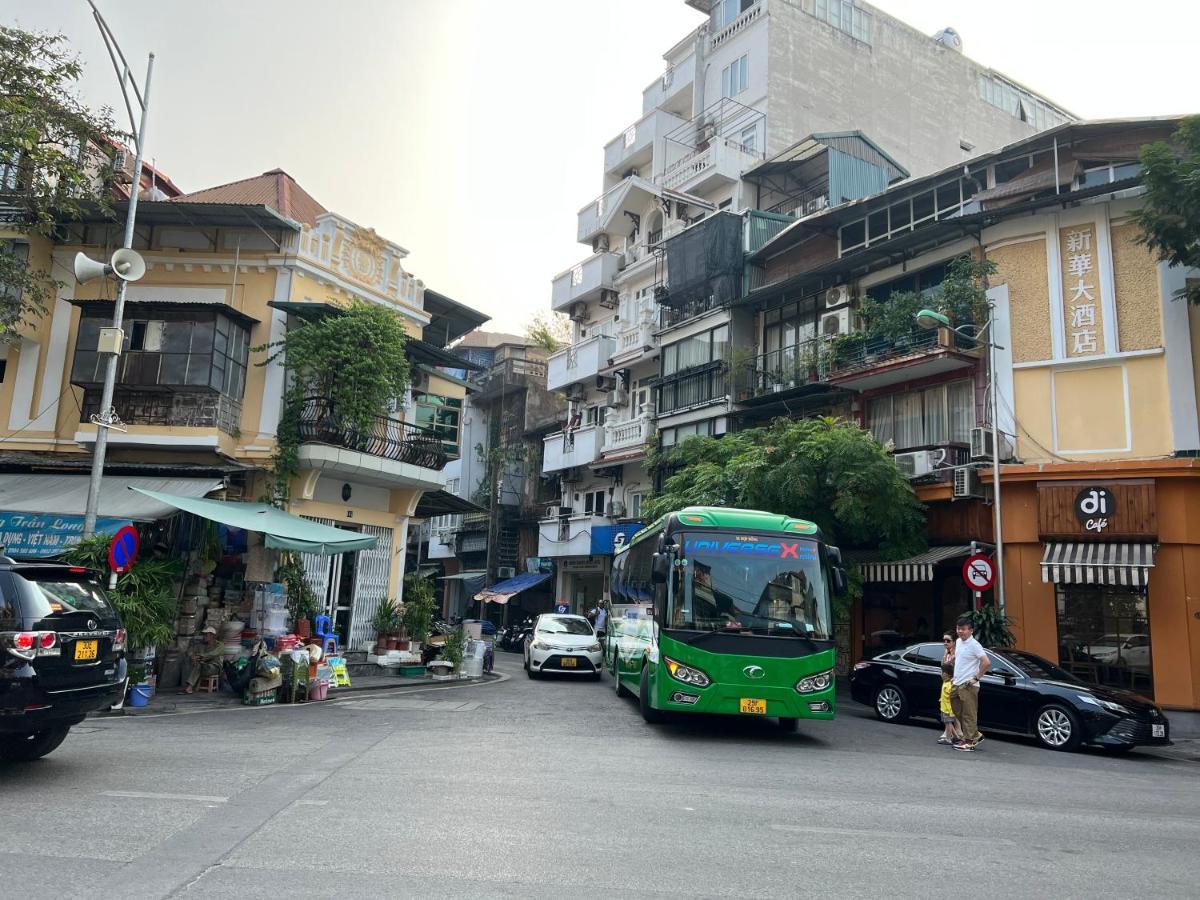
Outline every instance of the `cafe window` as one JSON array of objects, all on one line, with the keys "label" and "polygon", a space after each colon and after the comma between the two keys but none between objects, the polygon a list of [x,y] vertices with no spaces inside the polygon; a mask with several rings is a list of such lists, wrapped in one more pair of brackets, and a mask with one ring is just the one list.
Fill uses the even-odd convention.
[{"label": "cafe window", "polygon": [[897,451],[949,443],[969,443],[971,428],[975,426],[975,411],[972,381],[964,380],[913,391],[903,392],[868,400],[866,408],[867,428],[880,443],[892,442]]},{"label": "cafe window", "polygon": [[413,397],[415,412],[415,421],[417,425],[434,433],[441,441],[443,449],[449,456],[458,457],[460,450],[460,424],[462,409],[462,399],[424,393],[415,393]]},{"label": "cafe window", "polygon": [[1090,683],[1129,689],[1153,697],[1153,672],[1147,595],[1145,591],[1126,587],[1091,584],[1087,585],[1057,585],[1056,604],[1060,665],[1070,673]]}]

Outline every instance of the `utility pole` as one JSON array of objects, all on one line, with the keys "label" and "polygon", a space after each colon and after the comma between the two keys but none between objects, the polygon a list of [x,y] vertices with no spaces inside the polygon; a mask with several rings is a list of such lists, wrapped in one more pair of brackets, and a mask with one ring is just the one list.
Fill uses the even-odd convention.
[{"label": "utility pole", "polygon": [[[92,0],[88,1],[118,77],[130,120],[131,132],[135,147],[134,171],[126,217],[122,249],[132,250],[142,166],[145,155],[145,140],[149,109],[149,95],[155,55],[149,54],[143,88],[139,91],[123,54],[112,33]],[[99,412],[91,418],[96,423],[96,437],[84,519],[83,537],[91,537],[95,532],[97,515],[109,430],[114,423],[115,415],[112,405],[120,348],[106,359],[105,375]],[[120,278],[112,323],[113,329],[121,329],[127,284]],[[130,91],[140,110],[140,123],[135,123]]]}]

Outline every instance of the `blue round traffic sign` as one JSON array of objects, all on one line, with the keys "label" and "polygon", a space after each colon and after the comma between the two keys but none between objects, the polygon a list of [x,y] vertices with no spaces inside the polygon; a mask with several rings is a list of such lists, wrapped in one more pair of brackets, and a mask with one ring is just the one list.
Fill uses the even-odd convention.
[{"label": "blue round traffic sign", "polygon": [[119,575],[130,571],[137,557],[140,541],[136,529],[130,524],[119,529],[113,537],[109,553],[109,562],[111,570]]}]

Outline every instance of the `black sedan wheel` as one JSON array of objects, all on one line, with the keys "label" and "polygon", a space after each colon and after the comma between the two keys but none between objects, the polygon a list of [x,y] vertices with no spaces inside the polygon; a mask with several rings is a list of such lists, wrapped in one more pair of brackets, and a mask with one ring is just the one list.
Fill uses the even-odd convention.
[{"label": "black sedan wheel", "polygon": [[1043,746],[1053,750],[1070,751],[1078,747],[1082,737],[1077,716],[1066,707],[1055,705],[1051,705],[1043,708],[1037,715],[1035,726],[1036,735]]},{"label": "black sedan wheel", "polygon": [[36,760],[50,753],[64,741],[69,731],[69,727],[56,727],[25,735],[7,735],[0,737],[0,759],[12,762],[24,762]]},{"label": "black sedan wheel", "polygon": [[888,722],[900,722],[908,717],[906,699],[901,689],[897,686],[888,684],[883,686],[876,692],[874,705],[877,716],[881,719]]}]

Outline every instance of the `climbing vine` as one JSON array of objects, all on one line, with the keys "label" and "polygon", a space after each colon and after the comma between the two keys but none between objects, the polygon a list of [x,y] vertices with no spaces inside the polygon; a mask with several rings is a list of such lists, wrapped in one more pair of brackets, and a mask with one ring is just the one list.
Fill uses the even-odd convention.
[{"label": "climbing vine", "polygon": [[358,302],[335,313],[290,329],[281,340],[254,348],[255,352],[267,354],[259,366],[281,360],[287,374],[283,408],[277,432],[277,443],[266,500],[282,507],[288,501],[290,481],[299,473],[300,422],[305,399],[320,398],[322,416],[331,417],[341,431],[369,434],[375,417],[390,411],[410,385],[410,368],[405,350],[406,334],[400,315],[386,307]]}]

